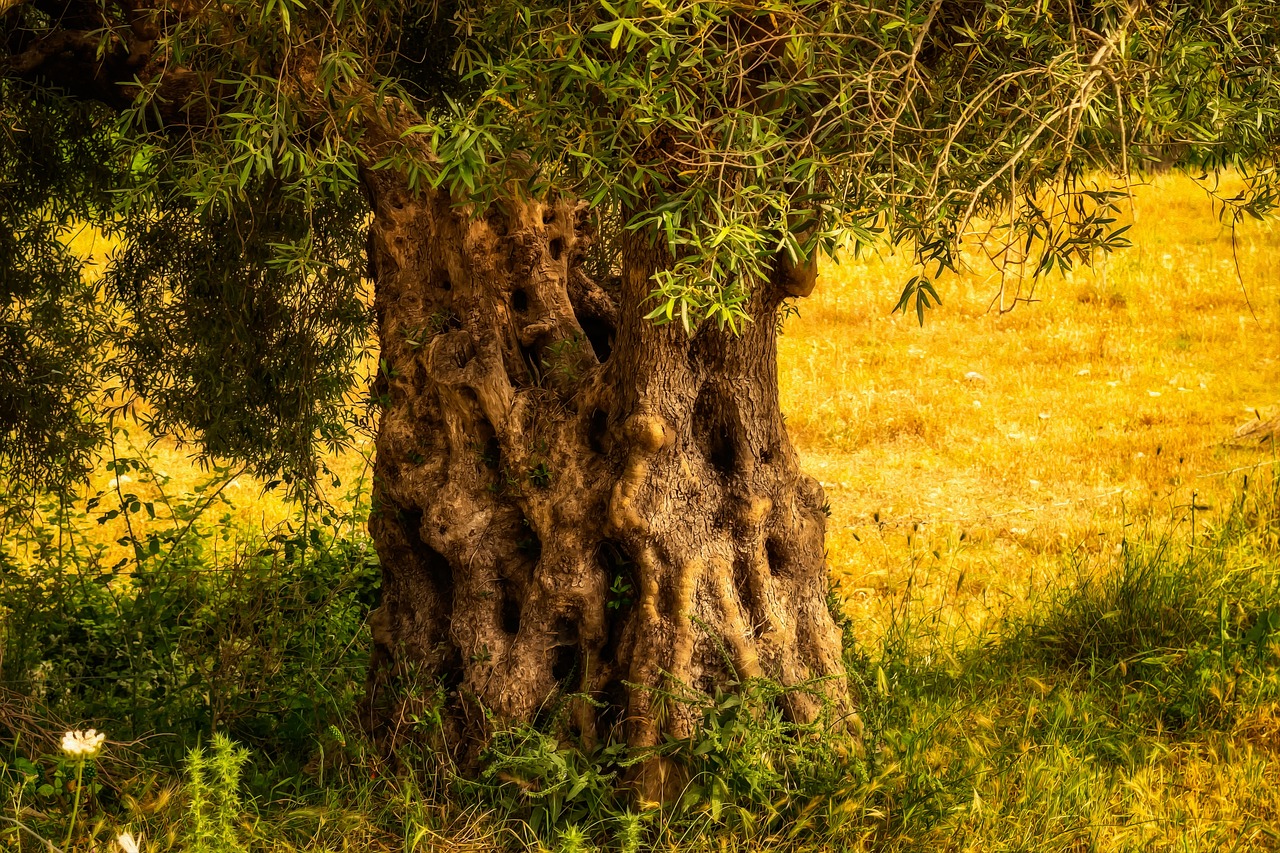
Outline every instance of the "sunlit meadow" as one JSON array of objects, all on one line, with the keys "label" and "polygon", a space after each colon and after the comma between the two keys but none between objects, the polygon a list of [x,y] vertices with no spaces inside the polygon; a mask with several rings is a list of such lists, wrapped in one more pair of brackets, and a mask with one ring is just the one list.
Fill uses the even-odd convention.
[{"label": "sunlit meadow", "polygon": [[1026,302],[1013,303],[1016,284],[975,258],[971,274],[947,278],[940,292],[944,302],[919,326],[914,316],[889,313],[909,272],[905,259],[889,256],[828,267],[782,339],[780,378],[788,426],[809,470],[824,484],[831,507],[828,543],[831,571],[862,637],[874,638],[905,595],[916,596],[945,621],[978,630],[988,617],[1024,606],[1037,589],[1059,582],[1064,553],[1112,549],[1133,528],[1190,518],[1193,503],[1205,519],[1234,491],[1240,469],[1270,464],[1270,445],[1234,446],[1233,432],[1247,421],[1280,415],[1280,231],[1274,223],[1242,222],[1233,241],[1205,190],[1185,178],[1168,177],[1135,189],[1132,202],[1134,248],[1103,258],[1097,266],[1021,287]]},{"label": "sunlit meadow", "polygon": [[[780,381],[789,431],[829,501],[828,551],[832,582],[856,642],[851,658],[869,772],[836,797],[798,808],[840,828],[841,849],[995,851],[1280,850],[1280,642],[1280,555],[1275,442],[1234,439],[1239,426],[1280,416],[1280,224],[1245,222],[1232,234],[1203,189],[1187,178],[1163,177],[1132,192],[1133,248],[1032,285],[973,260],[972,269],[940,283],[943,304],[918,322],[890,311],[909,272],[906,258],[888,255],[828,265],[781,338]],[[75,801],[93,849],[106,850],[124,830],[138,831],[140,849],[295,850],[587,849],[609,821],[629,821],[617,849],[639,849],[640,817],[603,812],[530,841],[503,819],[537,807],[533,795],[493,781],[496,813],[470,803],[426,802],[412,785],[390,781],[341,720],[313,737],[318,756],[297,771],[215,740],[209,767],[253,767],[256,793],[241,805],[232,783],[216,828],[204,783],[146,765],[148,742],[109,743],[99,765],[113,795]],[[145,538],[151,506],[179,507],[207,537],[211,566],[223,551],[250,556],[264,539],[303,524],[294,508],[236,469],[202,470],[169,441],[154,443],[125,418],[108,457],[74,504],[99,501],[57,537],[24,540],[28,558],[57,562],[64,546],[101,548],[94,565],[112,565]],[[742,810],[736,830],[719,814],[662,834],[656,817],[642,827],[657,849],[827,849],[758,804]],[[367,441],[332,464],[333,537],[360,537],[355,509],[368,501],[370,447]],[[286,651],[250,648],[259,636],[234,625],[231,639],[215,637],[215,672],[240,691],[245,667],[271,665],[288,674]],[[42,795],[13,784],[0,813],[62,837],[66,790]],[[0,826],[0,849],[37,849],[11,824]],[[31,732],[32,719],[6,713],[0,694],[0,724]],[[82,234],[77,247],[100,256],[109,248]],[[103,510],[125,503],[134,511],[111,516]],[[359,691],[358,672],[342,688]]]}]

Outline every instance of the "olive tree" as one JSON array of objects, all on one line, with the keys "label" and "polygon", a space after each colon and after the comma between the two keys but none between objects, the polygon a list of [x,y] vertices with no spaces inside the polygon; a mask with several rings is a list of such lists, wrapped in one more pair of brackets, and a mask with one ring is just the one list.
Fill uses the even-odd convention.
[{"label": "olive tree", "polygon": [[[897,308],[921,315],[940,300],[934,281],[977,238],[996,264],[1014,260],[1040,275],[1124,246],[1116,214],[1124,182],[1155,163],[1180,166],[1203,178],[1234,169],[1245,189],[1219,199],[1228,219],[1272,209],[1280,123],[1280,14],[1268,0],[433,0],[0,0],[0,373],[0,456],[11,476],[48,484],[79,472],[103,434],[94,389],[114,385],[145,403],[147,426],[306,489],[319,477],[321,452],[350,439],[358,352],[372,322],[381,354],[370,397],[377,415],[375,500],[368,523],[385,573],[381,605],[374,614],[370,708],[389,720],[428,690],[443,689],[448,725],[474,743],[495,725],[534,720],[555,696],[575,696],[567,724],[587,743],[612,737],[643,747],[689,730],[689,711],[664,699],[675,688],[707,692],[760,675],[788,684],[784,712],[800,721],[849,703],[823,559],[827,497],[801,468],[779,408],[776,341],[783,317],[816,286],[821,258],[895,245],[917,261]],[[117,247],[95,280],[67,245],[67,229],[88,225],[111,235]]]}]

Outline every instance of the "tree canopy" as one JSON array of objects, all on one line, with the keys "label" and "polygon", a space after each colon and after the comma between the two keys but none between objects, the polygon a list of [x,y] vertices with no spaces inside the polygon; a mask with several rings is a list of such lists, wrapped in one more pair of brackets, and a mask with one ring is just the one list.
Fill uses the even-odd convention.
[{"label": "tree canopy", "polygon": [[[1276,205],[1275,159],[1280,146],[1280,13],[1270,0],[621,0],[593,2],[194,0],[0,0],[0,386],[0,466],[29,484],[80,471],[103,437],[100,389],[119,386],[118,404],[140,395],[153,431],[191,438],[209,455],[245,459],[261,474],[313,479],[319,447],[343,444],[352,422],[356,366],[370,318],[363,292],[369,184],[381,171],[398,173],[414,188],[442,187],[477,214],[510,195],[582,199],[595,225],[594,267],[603,277],[615,270],[619,235],[637,231],[664,247],[673,261],[655,274],[647,307],[654,321],[741,328],[750,291],[781,264],[800,268],[819,256],[891,244],[913,253],[919,272],[905,283],[899,307],[921,313],[939,298],[933,279],[958,264],[965,237],[981,231],[997,264],[1014,258],[1039,275],[1124,245],[1115,183],[1160,163],[1206,176],[1234,169],[1246,189],[1220,198],[1225,216],[1265,215]],[[68,240],[80,228],[97,229],[115,246],[96,276]]]}]

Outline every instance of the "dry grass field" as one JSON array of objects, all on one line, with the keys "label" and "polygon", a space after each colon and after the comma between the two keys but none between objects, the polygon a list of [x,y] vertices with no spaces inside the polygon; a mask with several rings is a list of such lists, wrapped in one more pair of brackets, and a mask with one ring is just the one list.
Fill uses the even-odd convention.
[{"label": "dry grass field", "polygon": [[906,595],[943,621],[978,629],[990,615],[1006,613],[1056,581],[1068,551],[1114,549],[1127,530],[1189,519],[1193,502],[1208,519],[1240,482],[1221,473],[1271,461],[1271,448],[1238,449],[1223,444],[1247,420],[1280,414],[1280,227],[1273,223],[1244,222],[1236,233],[1237,275],[1230,230],[1220,225],[1206,192],[1186,178],[1168,177],[1136,189],[1133,200],[1133,248],[1103,259],[1099,266],[1037,283],[1033,302],[1000,312],[1000,274],[975,262],[972,274],[949,277],[939,291],[944,301],[919,327],[915,317],[889,313],[909,272],[903,259],[886,257],[828,267],[782,338],[780,378],[789,428],[808,468],[825,486],[832,509],[828,538],[831,571],[862,637],[875,637]]}]

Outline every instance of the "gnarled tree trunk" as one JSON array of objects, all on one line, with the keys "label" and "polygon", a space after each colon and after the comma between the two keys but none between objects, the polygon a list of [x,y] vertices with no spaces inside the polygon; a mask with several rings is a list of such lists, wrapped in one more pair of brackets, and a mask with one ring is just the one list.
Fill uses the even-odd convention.
[{"label": "gnarled tree trunk", "polygon": [[562,695],[583,693],[598,701],[573,704],[569,722],[587,742],[612,736],[642,747],[690,730],[689,710],[654,693],[679,683],[704,692],[739,678],[764,675],[791,685],[818,679],[817,694],[792,692],[786,711],[800,720],[818,713],[821,692],[843,702],[840,639],[828,609],[824,553],[825,499],[817,482],[801,473],[778,408],[775,315],[782,298],[811,290],[813,270],[780,268],[752,300],[751,322],[738,337],[709,327],[689,338],[677,324],[661,326],[644,319],[651,275],[666,259],[637,236],[623,251],[621,281],[605,289],[587,278],[580,267],[588,238],[582,208],[570,201],[505,203],[474,219],[441,193],[413,195],[386,172],[369,179],[375,213],[369,249],[383,362],[377,386],[383,399],[370,527],[384,567],[383,602],[374,616],[373,704],[385,718],[431,682],[407,683],[411,673],[441,682],[450,693],[445,712],[462,733],[482,737],[493,724],[534,720]]}]

